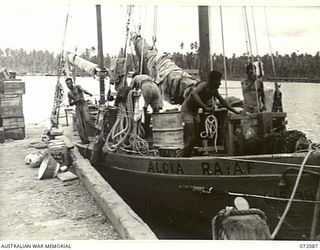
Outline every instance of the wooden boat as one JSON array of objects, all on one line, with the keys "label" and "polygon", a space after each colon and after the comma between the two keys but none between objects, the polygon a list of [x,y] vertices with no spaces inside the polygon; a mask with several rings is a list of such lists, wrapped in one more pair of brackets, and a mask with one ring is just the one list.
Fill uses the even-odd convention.
[{"label": "wooden boat", "polygon": [[[234,206],[233,201],[235,197],[244,196],[252,208],[258,208],[265,212],[270,230],[274,229],[288,201],[296,178],[306,153],[266,154],[242,156],[200,156],[188,158],[153,156],[143,156],[119,152],[107,152],[95,167],[101,174],[125,200],[146,222],[156,233],[159,238],[211,239],[211,221],[218,212],[227,206]],[[309,158],[295,197],[298,201],[294,202],[276,239],[308,239],[313,220],[311,215],[316,207],[315,202],[306,202],[316,200],[320,171],[319,172],[320,153],[316,152]],[[81,153],[90,160],[93,145],[86,147],[78,144]],[[281,200],[276,198],[286,198]]]},{"label": "wooden boat", "polygon": [[[216,110],[214,114],[220,123],[218,128],[219,135],[215,146],[212,142],[208,145],[199,143],[198,148],[198,155],[190,158],[178,157],[179,147],[166,146],[159,143],[156,148],[160,155],[147,154],[141,155],[119,149],[111,151],[106,150],[95,163],[95,167],[132,208],[136,211],[155,232],[159,238],[190,239],[210,239],[212,232],[212,220],[218,212],[228,206],[234,206],[234,198],[239,197],[245,197],[251,207],[261,209],[266,215],[270,231],[274,230],[289,201],[293,202],[275,239],[314,239],[320,228],[317,219],[319,215],[319,200],[320,152],[315,148],[311,154],[306,150],[298,153],[292,152],[305,143],[300,133],[286,131],[286,113],[280,112],[268,112],[246,115],[237,115],[229,114],[223,110]],[[80,152],[89,159],[96,153],[97,147],[92,143],[88,145],[78,145]],[[162,142],[168,139],[167,132],[173,129],[169,127],[163,130]],[[144,56],[144,50],[136,46],[138,55]],[[292,194],[294,187],[298,187],[293,197]],[[209,114],[202,114],[203,121]],[[144,43],[144,49],[148,50],[148,44]],[[296,184],[297,177],[301,177],[300,181]],[[245,135],[250,135],[248,140]]]}]

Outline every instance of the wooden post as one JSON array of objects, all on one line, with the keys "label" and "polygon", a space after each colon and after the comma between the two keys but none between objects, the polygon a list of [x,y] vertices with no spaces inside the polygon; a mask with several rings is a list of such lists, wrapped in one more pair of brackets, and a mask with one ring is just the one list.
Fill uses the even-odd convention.
[{"label": "wooden post", "polygon": [[200,64],[199,67],[199,73],[201,81],[207,81],[208,75],[211,70],[211,62],[210,41],[210,35],[209,14],[209,10],[208,6],[198,6],[199,29],[199,60]]},{"label": "wooden post", "polygon": [[[102,34],[101,13],[101,6],[96,4],[97,27],[98,46],[98,58],[99,66],[102,70],[104,67],[104,57],[103,53]],[[100,75],[99,79],[100,83],[100,99],[99,103],[100,105],[105,104],[105,89],[104,76]]]},{"label": "wooden post", "polygon": [[234,146],[234,136],[233,134],[234,130],[234,126],[232,122],[230,121],[230,117],[229,115],[227,119],[227,123],[226,130],[227,130],[225,134],[226,134],[225,145],[225,151],[227,154],[234,155],[235,151]]}]

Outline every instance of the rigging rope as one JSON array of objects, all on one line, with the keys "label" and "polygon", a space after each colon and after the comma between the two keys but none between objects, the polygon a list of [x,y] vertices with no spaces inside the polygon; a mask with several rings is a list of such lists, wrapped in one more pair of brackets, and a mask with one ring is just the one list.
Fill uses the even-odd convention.
[{"label": "rigging rope", "polygon": [[254,33],[255,39],[256,53],[257,57],[259,55],[258,48],[257,38],[256,33],[255,16],[254,15],[253,6],[251,6],[251,12],[253,21]]},{"label": "rigging rope", "polygon": [[158,11],[158,7],[156,4],[154,7],[154,13],[153,28],[153,35],[152,39],[153,43],[152,49],[156,49],[155,45],[157,40],[157,19]]},{"label": "rigging rope", "polygon": [[264,8],[265,18],[266,28],[267,34],[269,47],[270,51],[270,53],[272,65],[274,77],[276,78],[275,62],[274,61],[271,45],[270,36],[268,24],[267,13],[265,5]]},{"label": "rigging rope", "polygon": [[57,83],[55,88],[54,101],[52,110],[51,115],[51,126],[50,130],[54,127],[58,127],[59,123],[59,120],[60,106],[63,100],[63,96],[64,90],[62,85],[60,82],[61,73],[63,64],[63,60],[65,43],[69,16],[69,8],[70,6],[68,4],[68,9],[66,17],[63,35],[61,53],[59,57],[57,73]]},{"label": "rigging rope", "polygon": [[[266,7],[264,6],[265,21],[267,34],[271,60],[273,72],[275,80],[274,87],[275,85],[274,103],[273,107],[273,111],[277,112],[281,112],[283,111],[281,97],[281,92],[279,88],[276,72],[274,59],[272,50],[271,45],[270,35],[269,31],[267,15]],[[276,102],[276,106],[275,104]]]},{"label": "rigging rope", "polygon": [[251,62],[253,62],[252,49],[251,42],[250,33],[248,20],[247,15],[246,6],[242,7],[244,8],[245,20],[247,32],[249,44],[250,54]]},{"label": "rigging rope", "polygon": [[127,57],[126,54],[127,56],[126,50],[127,52],[127,46],[129,34],[129,27],[131,19],[132,9],[133,9],[133,5],[128,5],[127,8],[127,15],[128,17],[126,27],[126,33],[125,42],[124,51],[124,55],[125,59]]},{"label": "rigging rope", "polygon": [[140,4],[139,11],[139,20],[137,34],[140,35],[141,35],[141,31],[142,25],[141,26],[142,18],[142,7]]},{"label": "rigging rope", "polygon": [[[246,6],[243,6],[244,19],[245,23],[245,28],[247,31],[247,35],[249,43],[250,53],[249,55],[248,53],[248,59],[250,58],[249,62],[250,61],[253,65],[252,45],[251,47],[251,44],[250,33],[248,21],[246,9]],[[257,85],[257,81],[254,82],[255,86],[255,92],[256,96],[257,108],[258,113],[260,113],[260,108],[259,97]],[[248,51],[248,48],[247,49]]]},{"label": "rigging rope", "polygon": [[[65,21],[64,32],[63,31],[62,47],[60,56],[59,61],[59,66],[58,70],[60,68],[62,63],[65,49],[65,44],[67,29],[69,17],[69,9],[70,5],[68,5],[68,9]],[[60,79],[61,73],[62,72],[58,71],[58,82]]]},{"label": "rigging rope", "polygon": [[244,11],[244,7],[242,7],[243,20],[244,28],[245,38],[246,50],[246,54],[248,58],[248,61],[250,61],[250,56],[248,55],[250,55],[249,51],[248,38],[246,26],[246,21]]},{"label": "rigging rope", "polygon": [[223,25],[223,21],[222,8],[220,5],[220,12],[221,26],[222,40],[223,56],[224,69],[225,81],[225,88],[226,100],[228,97],[227,76],[227,69],[226,62],[225,49],[224,36]]},{"label": "rigging rope", "polygon": [[[142,74],[143,68],[143,61],[144,55],[143,51],[144,47],[144,41],[145,41],[143,37],[142,38],[141,52],[140,65],[140,74]],[[143,31],[145,31],[146,21],[147,10],[147,6],[145,6],[145,10],[144,21]]]}]

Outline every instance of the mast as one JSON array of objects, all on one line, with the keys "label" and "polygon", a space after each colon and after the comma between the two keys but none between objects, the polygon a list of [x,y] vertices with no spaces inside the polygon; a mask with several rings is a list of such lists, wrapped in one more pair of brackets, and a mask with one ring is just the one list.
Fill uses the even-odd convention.
[{"label": "mast", "polygon": [[208,6],[198,6],[199,31],[199,60],[200,64],[199,67],[199,73],[201,81],[207,81],[208,75],[211,70],[211,63],[210,42],[210,35],[209,14],[209,10]]},{"label": "mast", "polygon": [[[104,67],[103,44],[102,46],[102,32],[101,13],[101,7],[100,5],[96,5],[96,9],[97,25],[97,29],[98,47],[98,63],[100,68],[103,69]],[[100,99],[99,104],[101,105],[105,104],[105,86],[104,77],[101,73],[99,77],[100,87]]]}]

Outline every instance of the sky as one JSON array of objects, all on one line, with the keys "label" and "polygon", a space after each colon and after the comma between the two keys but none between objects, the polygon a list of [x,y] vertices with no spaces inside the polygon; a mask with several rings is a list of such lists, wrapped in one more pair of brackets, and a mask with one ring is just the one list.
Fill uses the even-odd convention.
[{"label": "sky", "polygon": [[[76,1],[48,1],[28,0],[24,1],[0,0],[0,30],[1,34],[0,48],[24,49],[28,51],[33,49],[44,50],[60,53],[63,49],[81,54],[86,48],[97,47],[96,9],[95,3],[101,4],[103,43],[104,54],[116,55],[125,44],[127,16],[127,5],[131,2],[100,1],[102,2]],[[210,1],[210,15],[211,53],[223,54],[222,43],[224,47],[226,56],[230,56],[234,53],[240,55],[246,52],[249,41],[246,37],[242,5],[246,5],[247,16],[252,53],[261,55],[277,51],[281,54],[289,54],[293,52],[314,54],[320,50],[320,1],[241,1]],[[198,39],[198,17],[196,4],[206,4],[206,2],[192,1],[176,1],[157,1],[158,8],[157,15],[154,14],[153,2],[136,2],[129,27],[131,31],[135,31],[140,23],[142,36],[151,44],[154,32],[157,37],[156,47],[162,52],[168,52],[181,51],[180,45],[182,41],[185,45],[183,52],[190,51],[190,44]],[[69,10],[69,19],[65,39],[63,39],[64,35],[65,19]],[[270,36],[266,35],[268,26]],[[221,11],[223,27],[221,29]],[[222,32],[224,36],[224,44],[222,41]],[[271,46],[270,51],[269,38]]]}]

